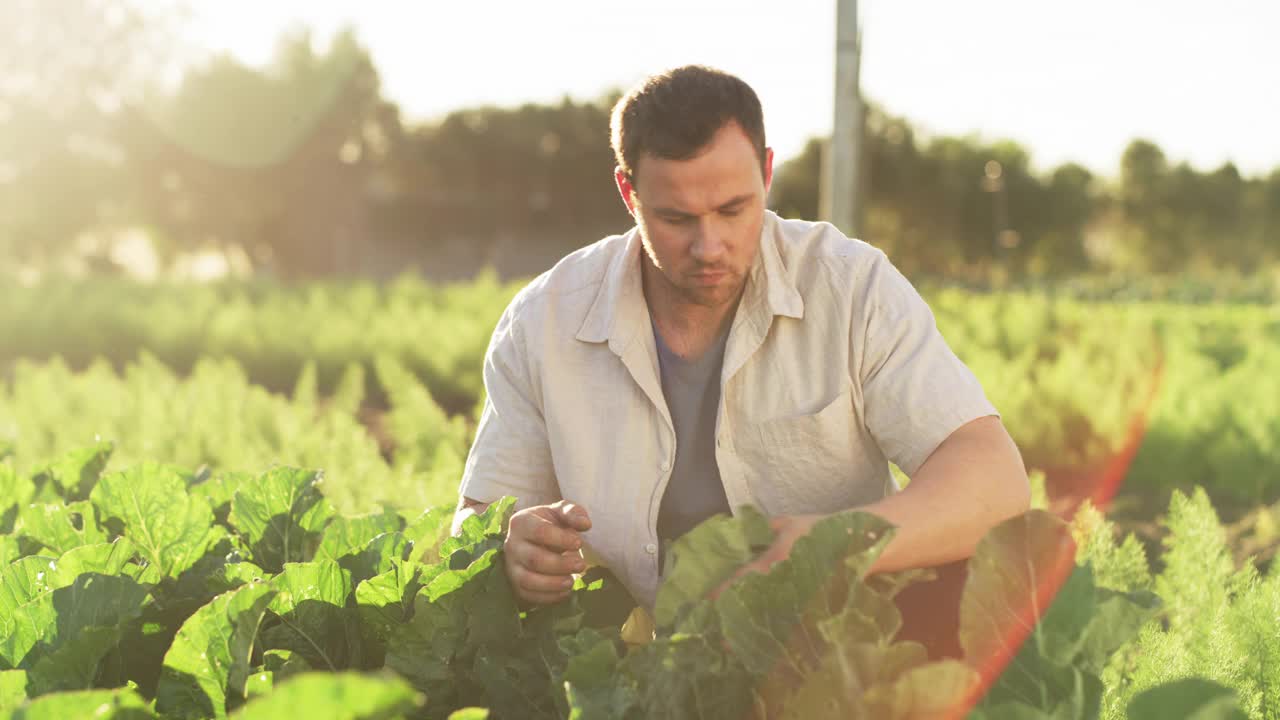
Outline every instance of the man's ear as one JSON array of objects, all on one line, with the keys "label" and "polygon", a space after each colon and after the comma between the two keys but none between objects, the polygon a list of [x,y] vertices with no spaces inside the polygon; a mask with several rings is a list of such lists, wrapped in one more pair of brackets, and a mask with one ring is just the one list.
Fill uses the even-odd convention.
[{"label": "man's ear", "polygon": [[624,203],[629,213],[635,218],[636,212],[634,204],[634,186],[631,179],[625,171],[619,166],[615,166],[615,172],[614,176],[617,187]]},{"label": "man's ear", "polygon": [[774,150],[770,147],[766,147],[765,161],[763,169],[764,171],[764,189],[767,198],[771,185],[773,172]]}]

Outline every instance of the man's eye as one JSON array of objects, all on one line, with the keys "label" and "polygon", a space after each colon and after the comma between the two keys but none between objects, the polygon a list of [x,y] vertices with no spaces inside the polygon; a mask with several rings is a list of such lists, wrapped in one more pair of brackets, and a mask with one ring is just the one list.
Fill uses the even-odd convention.
[{"label": "man's eye", "polygon": [[721,211],[721,214],[726,216],[733,217],[741,214],[742,211],[741,208],[733,208],[731,209],[726,209]]},{"label": "man's eye", "polygon": [[676,225],[680,225],[687,224],[691,222],[692,218],[686,217],[668,217],[666,219],[668,223]]}]

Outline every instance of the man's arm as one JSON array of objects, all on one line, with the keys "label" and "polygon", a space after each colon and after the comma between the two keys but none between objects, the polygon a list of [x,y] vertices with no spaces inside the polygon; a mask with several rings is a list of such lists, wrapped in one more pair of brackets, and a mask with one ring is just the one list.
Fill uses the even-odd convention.
[{"label": "man's arm", "polygon": [[1030,488],[1021,456],[973,372],[954,354],[940,333],[932,311],[916,289],[885,257],[877,265],[868,283],[867,314],[860,344],[850,350],[860,352],[861,360],[849,369],[863,389],[865,424],[886,456],[912,478],[906,489],[860,508],[883,517],[898,527],[893,540],[871,569],[876,572],[938,565],[971,556],[979,539],[996,524],[1029,508]]},{"label": "man's arm", "polygon": [[988,416],[971,421],[951,433],[928,458],[903,490],[861,508],[891,522],[898,528],[892,540],[871,568],[872,573],[938,565],[971,556],[981,538],[992,528],[1004,520],[1027,511],[1030,506],[1030,488],[1023,460],[1014,442],[998,417]]},{"label": "man's arm", "polygon": [[[988,416],[971,421],[951,433],[929,456],[904,490],[858,509],[880,516],[897,527],[891,541],[869,570],[873,573],[936,566],[972,556],[979,540],[995,525],[1030,508],[1030,486],[1020,453],[998,417]],[[772,546],[711,593],[713,597],[745,572],[766,572],[774,563],[787,558],[793,544],[827,514],[776,516],[769,521],[776,537]]]}]

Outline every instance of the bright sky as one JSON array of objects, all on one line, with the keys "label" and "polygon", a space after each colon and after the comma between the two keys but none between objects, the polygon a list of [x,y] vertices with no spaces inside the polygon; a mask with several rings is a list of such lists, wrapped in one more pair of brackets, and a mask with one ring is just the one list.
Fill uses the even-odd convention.
[{"label": "bright sky", "polygon": [[[1078,0],[1052,3],[1021,0],[863,0],[859,3],[864,36],[862,80],[863,94],[927,132],[1013,139],[1027,147],[1040,170],[1072,160],[1114,177],[1122,149],[1136,136],[1154,140],[1174,162],[1185,160],[1204,171],[1231,159],[1248,176],[1280,168],[1280,97],[1275,78],[1280,66],[1280,3],[1269,0]],[[514,1],[367,0],[357,3],[314,0],[186,0],[191,11],[190,40],[194,48],[229,51],[252,64],[267,62],[279,33],[301,24],[313,28],[320,44],[342,25],[351,23],[381,72],[385,96],[399,104],[408,119],[431,119],[465,106],[596,98],[612,87],[627,87],[653,71],[696,61],[738,74],[755,88],[764,105],[767,133],[780,162],[799,152],[808,137],[830,133],[832,105],[835,0],[650,0],[633,3],[574,0]]]}]

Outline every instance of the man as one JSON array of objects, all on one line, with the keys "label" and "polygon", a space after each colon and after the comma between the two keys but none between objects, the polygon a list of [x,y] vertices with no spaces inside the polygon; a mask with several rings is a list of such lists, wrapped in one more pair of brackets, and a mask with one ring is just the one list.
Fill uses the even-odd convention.
[{"label": "man", "polygon": [[[780,219],[765,207],[773,169],[758,98],[741,79],[693,65],[651,77],[619,101],[611,118],[617,187],[637,227],[574,252],[517,294],[494,330],[483,368],[488,397],[465,469],[455,525],[505,494],[519,498],[505,545],[505,570],[525,604],[552,603],[565,598],[587,555],[609,567],[643,606],[653,610],[665,544],[715,513],[753,504],[771,518],[777,542],[742,572],[767,569],[824,515],[855,507],[881,516],[900,528],[872,572],[941,565],[967,557],[988,528],[1028,508],[1030,492],[1022,458],[976,379],[948,348],[923,300],[880,250],[845,236],[829,224]],[[903,491],[891,480],[890,460],[912,479]]]}]

